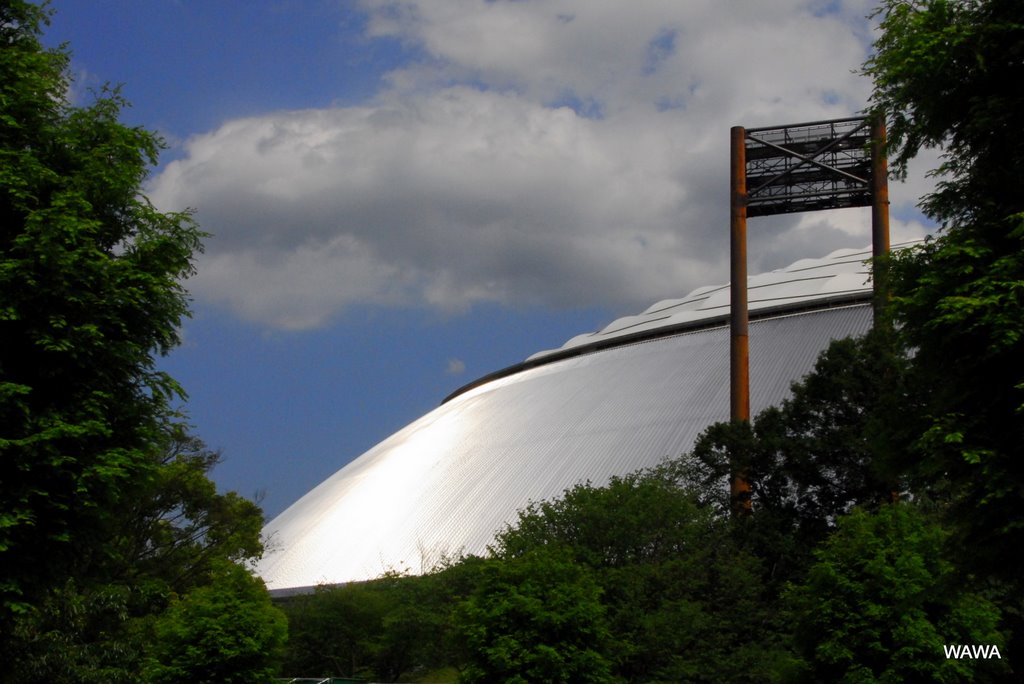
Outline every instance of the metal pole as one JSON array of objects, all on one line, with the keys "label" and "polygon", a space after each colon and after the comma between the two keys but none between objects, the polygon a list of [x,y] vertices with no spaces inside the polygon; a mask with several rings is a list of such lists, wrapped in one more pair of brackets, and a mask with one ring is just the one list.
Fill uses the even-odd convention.
[{"label": "metal pole", "polygon": [[[748,422],[750,418],[749,381],[748,299],[747,286],[746,187],[745,129],[737,125],[731,129],[730,249],[731,258],[730,357],[731,391],[731,421],[736,422]],[[730,491],[733,515],[745,515],[751,511],[750,493],[751,489],[746,468],[733,464],[730,480]]]},{"label": "metal pole", "polygon": [[874,298],[874,316],[877,323],[888,296],[888,290],[885,273],[885,265],[882,258],[890,252],[888,179],[886,145],[886,129],[884,115],[877,114],[872,117],[871,128],[871,158],[872,170],[871,181],[872,207],[871,211],[872,227],[873,276]]}]

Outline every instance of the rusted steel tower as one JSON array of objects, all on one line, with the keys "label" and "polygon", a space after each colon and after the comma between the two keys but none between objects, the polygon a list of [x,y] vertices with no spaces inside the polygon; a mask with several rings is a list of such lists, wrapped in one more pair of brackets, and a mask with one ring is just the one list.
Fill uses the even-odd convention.
[{"label": "rusted steel tower", "polygon": [[[730,321],[731,419],[735,422],[750,421],[746,222],[751,217],[851,207],[871,206],[873,255],[877,257],[889,252],[888,195],[884,118],[880,117],[855,117],[751,129],[738,126],[731,128],[730,237],[731,259],[731,317]],[[751,510],[749,477],[743,467],[734,465],[730,481],[732,507],[734,515],[746,515]],[[874,277],[876,320],[885,299],[883,278]]]}]

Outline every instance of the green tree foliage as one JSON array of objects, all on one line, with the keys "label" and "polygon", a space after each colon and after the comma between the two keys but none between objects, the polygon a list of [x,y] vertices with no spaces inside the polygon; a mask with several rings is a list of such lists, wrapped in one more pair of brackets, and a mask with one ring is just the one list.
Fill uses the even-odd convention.
[{"label": "green tree foliage", "polygon": [[38,600],[39,594],[89,563],[101,563],[117,512],[128,504],[137,484],[150,480],[168,413],[168,402],[181,391],[171,378],[154,367],[154,354],[164,353],[178,342],[177,326],[187,313],[187,299],[180,280],[189,275],[201,235],[187,214],[160,214],[138,191],[161,143],[152,134],[117,122],[123,99],[115,92],[104,92],[85,108],[68,103],[67,52],[42,48],[38,37],[48,18],[44,10],[20,0],[6,0],[0,4],[0,612],[0,621]]},{"label": "green tree foliage", "polygon": [[836,532],[814,553],[815,559],[804,582],[792,588],[787,597],[796,620],[796,640],[807,667],[803,673],[807,681],[878,682],[933,681],[940,682],[986,681],[1008,669],[1002,659],[978,660],[947,659],[943,646],[949,644],[985,644],[1005,648],[1004,638],[997,628],[1000,612],[990,601],[959,586],[962,580],[945,556],[945,533],[912,504],[885,505],[873,514],[858,508],[839,520]]},{"label": "green tree foliage", "polygon": [[786,655],[780,645],[773,603],[762,582],[764,569],[756,557],[736,544],[728,520],[711,506],[704,505],[679,477],[678,464],[669,463],[662,467],[611,480],[604,488],[582,483],[568,490],[557,500],[535,503],[520,513],[518,521],[498,535],[493,550],[497,558],[510,562],[548,548],[564,549],[577,564],[589,568],[601,589],[612,639],[608,653],[615,674],[628,681],[695,681],[719,682],[767,676]]},{"label": "green tree foliage", "polygon": [[970,227],[971,232],[994,231],[990,238],[1006,237],[1006,226],[999,223],[1024,209],[1018,183],[1024,172],[1024,144],[1019,135],[1024,95],[1017,86],[1024,75],[1024,10],[1016,0],[884,0],[877,12],[881,31],[863,71],[874,81],[872,104],[888,118],[891,169],[899,176],[905,175],[908,162],[924,147],[937,147],[943,150],[943,164],[937,171],[941,182],[937,192],[924,200],[927,213],[950,227]]},{"label": "green tree foliage", "polygon": [[[257,557],[262,550],[259,535],[263,517],[257,505],[233,493],[217,494],[207,474],[219,457],[177,426],[170,426],[164,449],[151,456],[158,463],[107,527],[113,534],[102,546],[82,552],[104,556],[99,562],[83,560],[61,584],[48,588],[33,607],[16,615],[3,635],[4,656],[0,677],[5,682],[139,682],[144,657],[156,640],[152,622],[178,597],[188,598],[193,591],[203,591],[225,573],[224,565]],[[220,583],[225,592],[232,587]]]},{"label": "green tree foliage", "polygon": [[[283,672],[295,675],[314,676],[377,677],[376,661],[385,641],[384,626],[386,618],[394,611],[399,609],[399,602],[393,590],[395,581],[384,580],[333,587],[318,587],[314,595],[294,597],[284,605],[289,621],[290,640],[288,657],[284,661]],[[394,679],[380,674],[382,679]]]},{"label": "green tree foliage", "polygon": [[13,633],[4,637],[4,659],[0,664],[0,680],[14,684],[20,683],[51,682],[55,684],[89,683],[102,684],[138,681],[129,673],[134,669],[129,664],[139,662],[144,646],[144,638],[140,631],[131,628],[131,616],[139,603],[137,595],[126,585],[110,585],[83,587],[75,579],[68,579],[63,586],[52,588],[39,603],[13,623]]},{"label": "green tree foliage", "polygon": [[154,630],[155,638],[149,652],[144,680],[159,684],[175,684],[182,682],[217,684],[271,682],[274,674],[273,659],[286,640],[287,625],[285,616],[271,604],[263,583],[238,564],[223,561],[217,565],[210,582],[173,601],[168,610],[157,619]]},{"label": "green tree foliage", "polygon": [[569,488],[557,499],[532,503],[519,513],[517,520],[498,534],[492,546],[494,556],[509,559],[524,555],[540,547],[558,545],[570,548],[577,560],[591,567],[623,567],[666,560],[699,548],[706,540],[702,538],[713,527],[714,512],[699,505],[676,481],[670,468],[663,468],[612,478],[607,485],[599,488],[587,483]]},{"label": "green tree foliage", "polygon": [[448,562],[424,576],[407,576],[390,573],[373,581],[337,586],[319,587],[311,594],[292,597],[281,603],[289,624],[289,643],[280,671],[288,675],[361,677],[372,680],[393,681],[417,681],[426,674],[464,661],[465,646],[452,630],[452,614],[456,605],[474,591],[482,562],[479,558],[469,557]]},{"label": "green tree foliage", "polygon": [[[154,628],[170,639],[169,620],[187,621],[216,592],[256,605],[267,598],[260,585],[241,591],[248,572],[229,563],[259,556],[262,515],[258,506],[234,494],[219,494],[207,475],[220,457],[187,433],[172,405],[184,394],[172,378],[157,369],[155,360],[178,343],[178,328],[189,309],[183,282],[191,273],[202,234],[187,213],[160,213],[141,195],[141,185],[161,146],[161,140],[143,129],[123,126],[118,119],[125,102],[116,90],[103,89],[84,107],[70,103],[66,49],[45,49],[39,40],[49,11],[22,0],[1,0],[0,5],[0,652],[0,679],[6,682],[139,682],[142,664],[154,645]],[[172,613],[157,619],[172,604]]]},{"label": "green tree foliage", "polygon": [[864,71],[874,79],[873,105],[888,116],[895,172],[901,173],[922,147],[940,147],[943,153],[938,190],[923,201],[925,212],[944,226],[941,234],[919,249],[896,256],[891,265],[894,296],[891,309],[913,357],[910,380],[922,401],[920,409],[904,417],[916,424],[918,438],[901,465],[943,488],[957,520],[958,543],[981,570],[1013,578],[1020,574],[1000,561],[1003,550],[1024,545],[1024,521],[1020,509],[1024,490],[1024,419],[1024,195],[1020,190],[1024,182],[1024,90],[1024,4],[1014,0],[918,0],[911,2],[886,1],[880,10],[882,31]]},{"label": "green tree foliage", "polygon": [[207,580],[216,564],[224,560],[243,562],[260,556],[263,550],[260,536],[264,517],[258,505],[234,492],[219,493],[209,476],[210,472],[222,459],[219,452],[209,450],[201,440],[187,432],[181,423],[173,423],[165,427],[164,445],[152,455],[153,463],[146,480],[140,483],[120,511],[120,535],[105,550],[118,556],[127,575],[160,580],[171,591],[183,593]]},{"label": "green tree foliage", "polygon": [[537,549],[509,561],[492,561],[485,566],[477,590],[461,608],[459,622],[469,659],[460,677],[460,682],[505,682],[519,684],[612,682],[611,667],[604,654],[609,639],[599,587],[587,568],[556,549]]}]

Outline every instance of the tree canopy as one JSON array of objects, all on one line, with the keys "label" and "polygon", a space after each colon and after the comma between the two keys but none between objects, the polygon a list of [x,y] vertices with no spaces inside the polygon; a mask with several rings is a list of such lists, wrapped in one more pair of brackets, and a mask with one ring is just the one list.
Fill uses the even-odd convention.
[{"label": "tree canopy", "polygon": [[793,614],[796,645],[809,667],[803,674],[807,681],[969,681],[1007,672],[1003,659],[979,663],[947,659],[943,647],[948,644],[980,644],[1005,646],[1004,636],[999,630],[1000,610],[981,594],[961,590],[955,568],[944,551],[945,532],[919,508],[900,502],[885,505],[873,514],[859,508],[839,519],[835,533],[816,550],[805,581],[790,588],[784,602]]},{"label": "tree canopy", "polygon": [[219,562],[212,574],[212,581],[197,588],[172,603],[156,622],[153,643],[149,650],[144,677],[155,684],[175,684],[179,682],[241,684],[272,680],[275,668],[274,657],[286,640],[287,627],[285,616],[273,607],[263,584],[239,564]]},{"label": "tree canopy", "polygon": [[178,327],[189,308],[182,280],[192,272],[192,257],[200,245],[201,234],[187,213],[159,213],[138,191],[160,146],[159,139],[142,129],[125,127],[116,120],[124,102],[116,91],[103,91],[88,107],[75,107],[68,102],[67,53],[42,48],[38,36],[47,18],[44,9],[13,0],[0,7],[0,324],[0,595],[5,610],[32,597],[33,587],[97,557],[92,551],[106,536],[111,513],[129,502],[134,483],[147,479],[172,400],[182,392],[174,381],[155,367],[154,357],[178,343]]},{"label": "tree canopy", "polygon": [[946,489],[959,521],[957,528],[977,561],[997,571],[1001,549],[1024,543],[1020,503],[1024,490],[1024,420],[1024,199],[1024,138],[1024,91],[1017,85],[1024,81],[1024,4],[1011,0],[918,0],[906,2],[889,1],[880,8],[881,34],[864,72],[876,83],[871,105],[888,116],[895,172],[901,173],[922,147],[938,147],[942,153],[937,190],[921,202],[926,214],[941,224],[943,230],[921,248],[898,254],[890,264],[893,293],[891,312],[910,357],[909,383],[921,402],[903,416],[918,432],[901,466]]},{"label": "tree canopy", "polygon": [[468,683],[500,681],[519,684],[538,683],[609,683],[615,681],[607,655],[607,644],[610,637],[600,597],[601,589],[584,565],[575,563],[570,556],[555,549],[535,549],[511,561],[490,563],[483,567],[476,590],[460,609],[459,622],[461,635],[465,642],[468,659],[459,681]]},{"label": "tree canopy", "polygon": [[[171,608],[179,622],[192,620],[212,600],[204,587],[218,581],[217,598],[251,605],[265,589],[237,563],[261,554],[259,506],[233,493],[218,494],[208,474],[220,457],[192,436],[175,406],[185,392],[156,362],[179,342],[179,328],[190,309],[184,281],[192,273],[203,235],[188,212],[159,212],[142,193],[142,185],[163,144],[159,137],[142,128],[125,126],[118,120],[126,102],[117,89],[101,88],[84,106],[71,102],[67,49],[46,49],[40,41],[50,10],[21,0],[1,0],[0,5],[0,650],[4,652],[0,676],[5,682],[139,681],[143,659],[159,634],[173,634],[157,617]],[[246,624],[266,623],[268,630],[253,629],[257,650],[273,650],[275,613],[256,610]],[[153,660],[180,662],[168,649],[176,643],[194,655],[197,645],[167,638]]]}]

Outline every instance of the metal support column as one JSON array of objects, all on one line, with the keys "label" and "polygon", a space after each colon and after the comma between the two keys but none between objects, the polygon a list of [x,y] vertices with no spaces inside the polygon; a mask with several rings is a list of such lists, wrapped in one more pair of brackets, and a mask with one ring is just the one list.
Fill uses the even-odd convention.
[{"label": "metal support column", "polygon": [[[731,185],[730,200],[731,306],[730,327],[731,421],[736,422],[748,422],[750,418],[749,377],[748,298],[747,285],[746,188],[746,148],[744,127],[736,126],[731,129]],[[733,465],[730,480],[730,490],[733,515],[745,515],[751,511],[751,488],[746,467]]]},{"label": "metal support column", "polygon": [[874,317],[877,324],[888,297],[888,290],[885,265],[880,258],[890,252],[888,181],[885,120],[883,115],[877,114],[871,120],[871,204],[874,296]]}]

